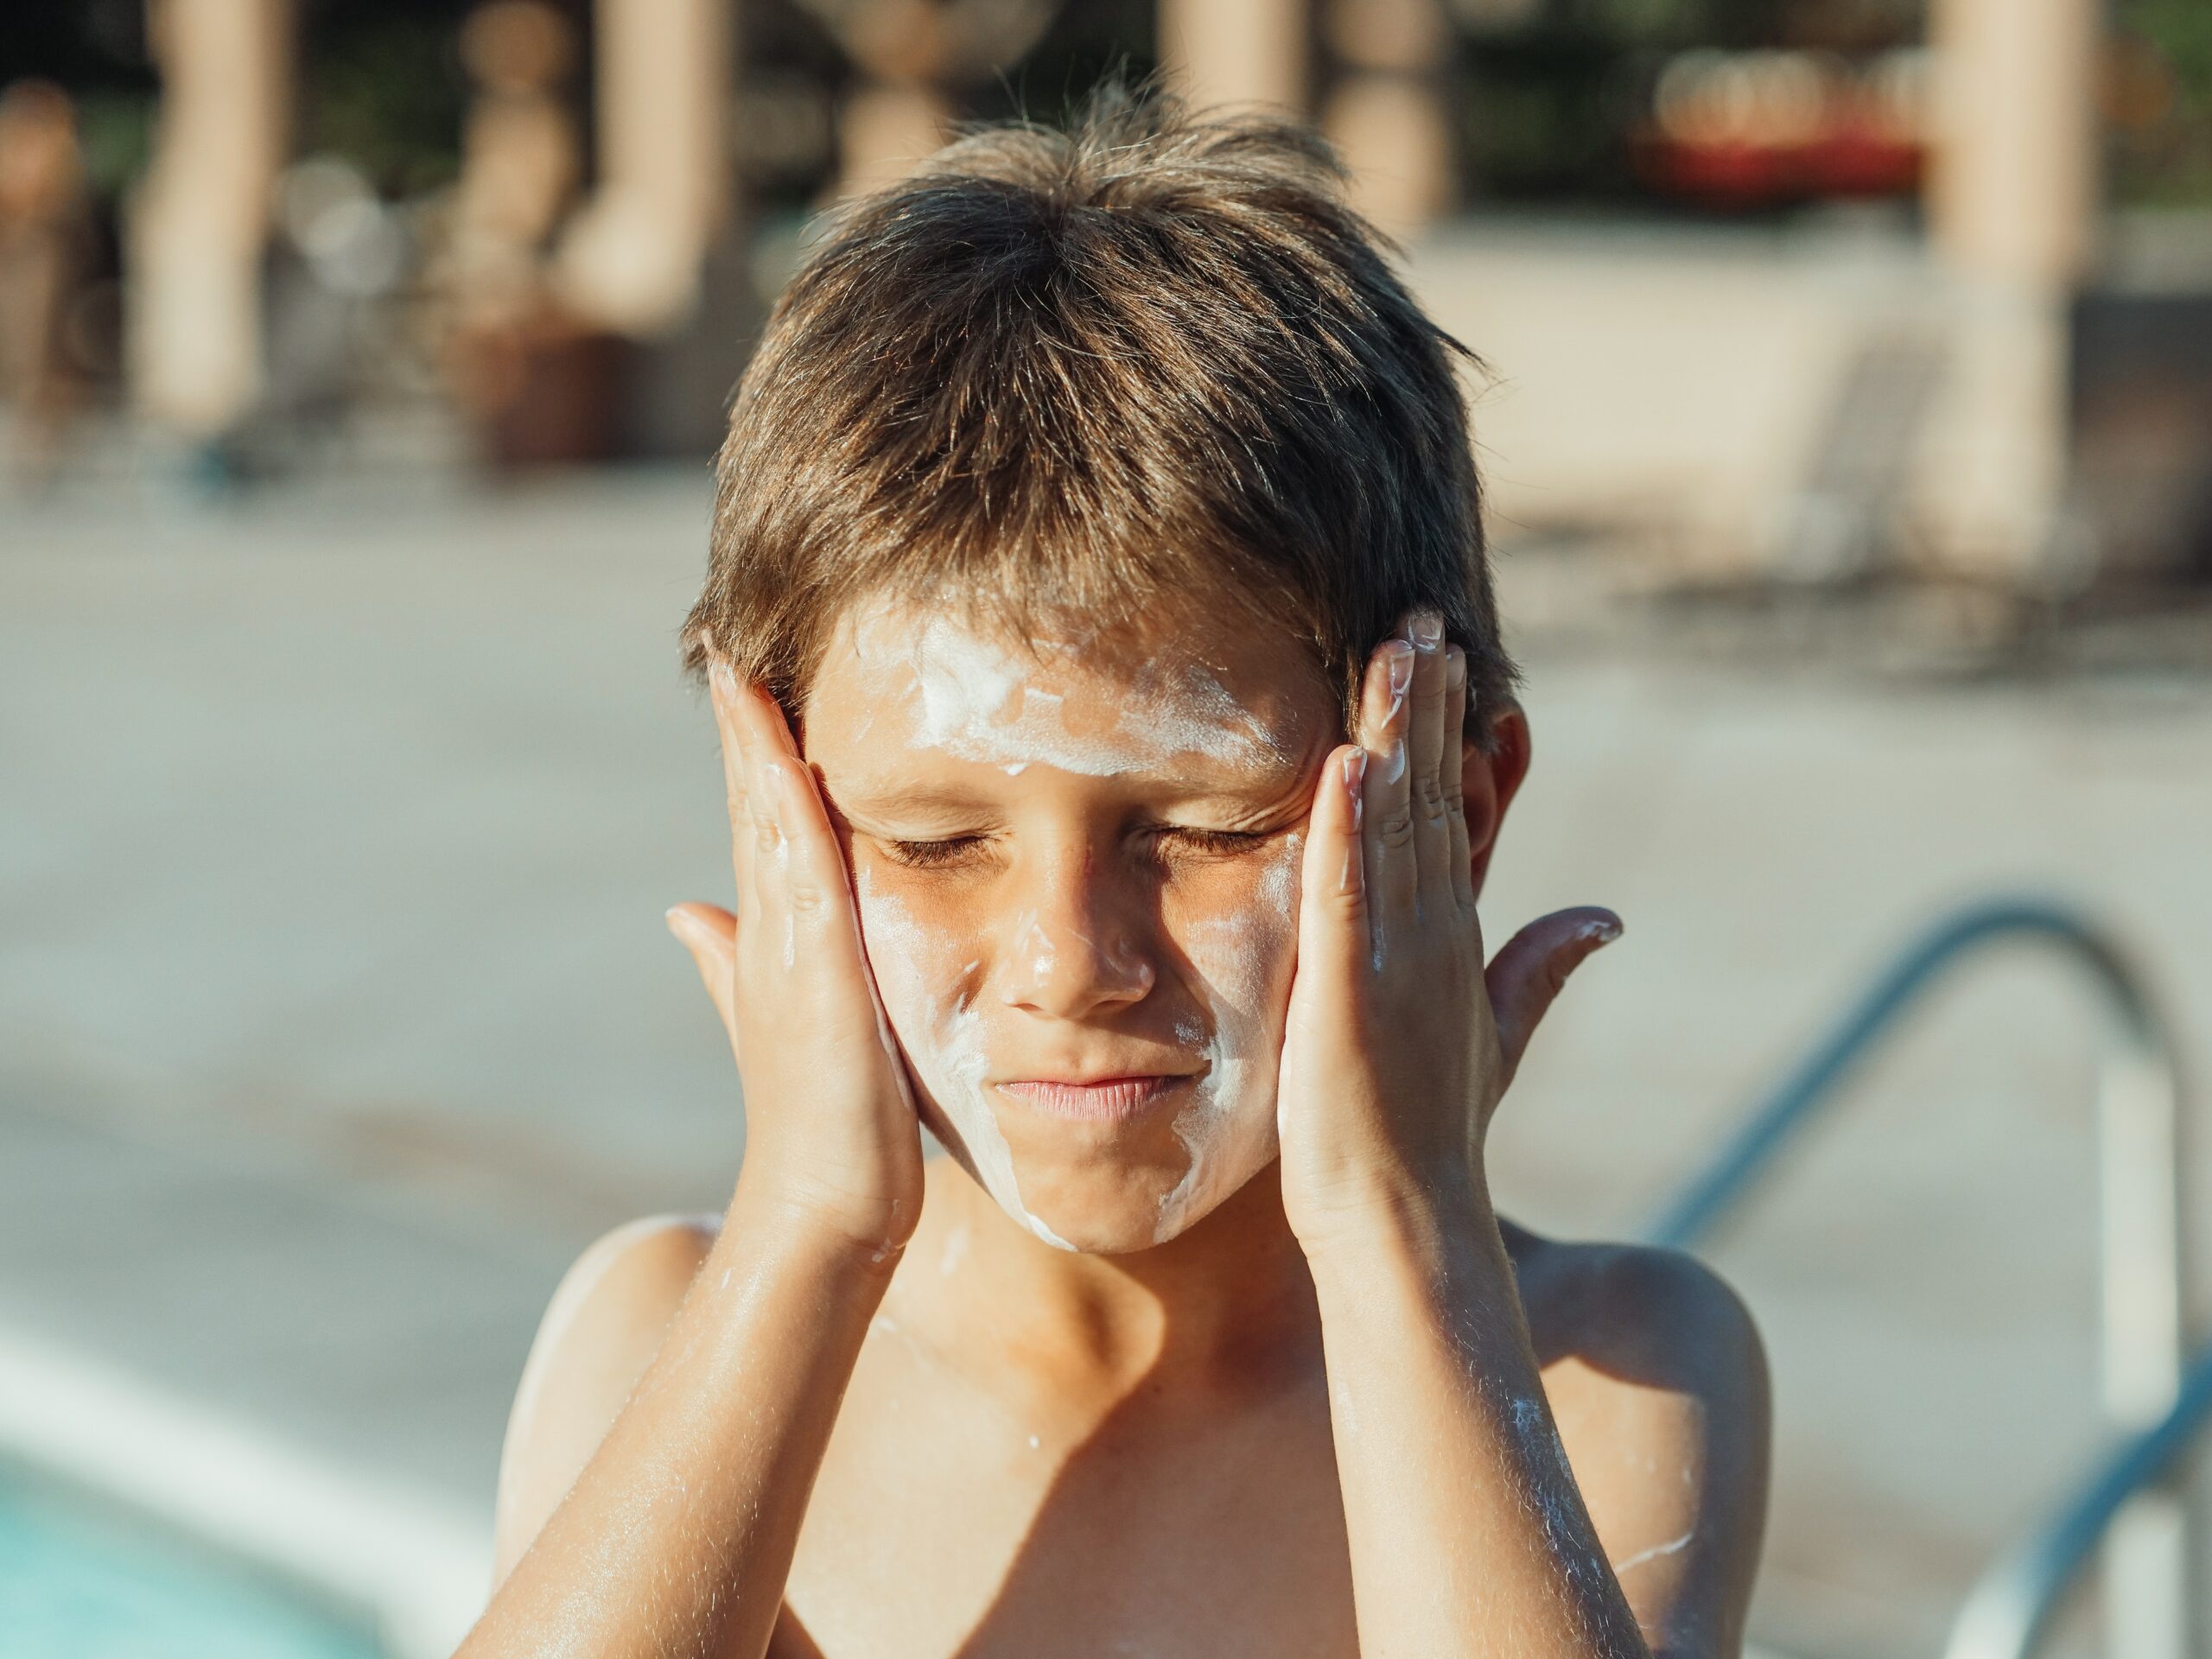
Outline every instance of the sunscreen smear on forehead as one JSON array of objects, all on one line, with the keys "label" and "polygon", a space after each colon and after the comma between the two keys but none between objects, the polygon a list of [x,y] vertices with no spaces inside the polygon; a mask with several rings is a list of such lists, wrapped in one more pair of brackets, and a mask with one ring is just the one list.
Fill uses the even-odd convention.
[{"label": "sunscreen smear on forehead", "polygon": [[1091,777],[1160,769],[1179,757],[1196,755],[1244,768],[1282,760],[1285,752],[1272,733],[1200,663],[1142,663],[1128,683],[1084,690],[1077,708],[1069,707],[1070,692],[1038,684],[1040,673],[1080,664],[1079,649],[1065,642],[1042,642],[1030,652],[1010,642],[978,636],[946,614],[919,620],[901,611],[878,607],[857,619],[855,652],[879,700],[906,704],[910,712],[909,745],[999,766],[1012,776],[1037,763]]}]

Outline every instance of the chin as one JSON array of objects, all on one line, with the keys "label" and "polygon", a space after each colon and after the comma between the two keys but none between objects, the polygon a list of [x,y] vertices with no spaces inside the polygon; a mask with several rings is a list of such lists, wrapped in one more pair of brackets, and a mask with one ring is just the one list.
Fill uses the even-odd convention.
[{"label": "chin", "polygon": [[1071,1131],[1017,1137],[1002,1159],[979,1160],[949,1123],[931,1126],[950,1152],[1014,1223],[1048,1244],[1082,1254],[1126,1255],[1153,1249],[1187,1232],[1273,1161],[1278,1151],[1272,1102],[1264,1102],[1191,1143],[1173,1134],[1164,1137]]}]

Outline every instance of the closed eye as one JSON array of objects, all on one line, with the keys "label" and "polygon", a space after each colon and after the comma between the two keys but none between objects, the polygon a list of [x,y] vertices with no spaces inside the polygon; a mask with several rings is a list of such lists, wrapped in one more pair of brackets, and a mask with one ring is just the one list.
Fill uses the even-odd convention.
[{"label": "closed eye", "polygon": [[941,867],[955,863],[982,846],[988,838],[979,834],[937,839],[914,840],[884,839],[880,843],[893,862],[909,868],[923,868]]},{"label": "closed eye", "polygon": [[[1281,831],[1233,831],[1185,825],[1155,825],[1143,833],[1156,851],[1170,855],[1230,856],[1252,851],[1274,839]],[[928,839],[877,838],[892,862],[912,868],[945,868],[972,859],[989,845],[991,836],[979,834]]]},{"label": "closed eye", "polygon": [[1154,833],[1161,838],[1172,841],[1179,849],[1211,855],[1230,855],[1249,851],[1274,839],[1278,831],[1228,831],[1184,825],[1162,825]]}]

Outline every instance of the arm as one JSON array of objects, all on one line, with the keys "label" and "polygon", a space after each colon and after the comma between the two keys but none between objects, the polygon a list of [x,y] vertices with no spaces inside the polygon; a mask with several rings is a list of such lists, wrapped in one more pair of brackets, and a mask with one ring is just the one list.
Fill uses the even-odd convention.
[{"label": "arm", "polygon": [[1657,1252],[1624,1249],[1591,1270],[1575,1351],[1542,1373],[1495,1223],[1483,1217],[1439,1228],[1397,1224],[1314,1262],[1364,1653],[1664,1656],[1717,1659],[1738,1654],[1764,1520],[1767,1434],[1766,1376],[1755,1330],[1735,1297],[1695,1262]]},{"label": "arm", "polygon": [[1678,1252],[1627,1246],[1546,1245],[1523,1236],[1515,1255],[1521,1281],[1544,1312],[1532,1329],[1548,1394],[1573,1468],[1611,1565],[1655,1654],[1733,1656],[1740,1653],[1764,1525],[1770,1433],[1769,1382],[1764,1348],[1749,1312],[1726,1283],[1697,1260]]},{"label": "arm", "polygon": [[868,1323],[889,1277],[890,1265],[737,1202],[670,1327],[661,1350],[592,1459],[507,1577],[460,1653],[461,1659],[505,1656],[658,1656],[764,1652],[776,1622],[804,1506]]},{"label": "arm", "polygon": [[868,979],[842,857],[817,794],[772,703],[716,670],[714,688],[728,775],[741,910],[737,917],[687,906],[671,921],[693,952],[740,1053],[748,1107],[748,1150],[724,1222],[628,1403],[504,1581],[460,1651],[460,1659],[683,1659],[763,1655],[774,1629],[804,1508],[868,1326],[918,1213],[922,1185],[918,1124]]},{"label": "arm", "polygon": [[652,1216],[616,1228],[590,1245],[568,1270],[550,1301],[523,1368],[502,1445],[495,1507],[493,1588],[503,1583],[597,1450],[662,1345],[669,1325],[713,1243],[720,1217]]},{"label": "arm", "polygon": [[1618,930],[1605,912],[1562,912],[1516,937],[1485,975],[1474,905],[1475,860],[1462,781],[1465,660],[1433,625],[1378,650],[1363,687],[1357,747],[1332,755],[1315,798],[1304,862],[1299,952],[1279,1093],[1286,1207],[1313,1272],[1320,1308],[1362,1652],[1403,1659],[1636,1659],[1649,1652],[1638,1616],[1606,1554],[1672,1546],[1632,1523],[1604,1540],[1568,1465],[1490,1196],[1482,1152],[1488,1120],[1535,1022],[1572,968]]},{"label": "arm", "polygon": [[1609,1564],[1560,1446],[1495,1223],[1472,1200],[1401,1219],[1314,1255],[1339,1471],[1344,1497],[1362,1653],[1370,1656],[1515,1656],[1516,1659],[1627,1659],[1647,1653],[1633,1612]]}]

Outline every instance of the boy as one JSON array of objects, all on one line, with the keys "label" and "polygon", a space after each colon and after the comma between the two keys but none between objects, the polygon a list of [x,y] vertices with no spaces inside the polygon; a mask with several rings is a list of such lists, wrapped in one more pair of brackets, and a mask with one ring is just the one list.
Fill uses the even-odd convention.
[{"label": "boy", "polygon": [[[791,1656],[1735,1655],[1764,1516],[1768,1402],[1758,1339],[1732,1294],[1686,1257],[1543,1241],[1494,1214],[1483,1134],[1533,1027],[1575,963],[1619,931],[1608,912],[1573,910],[1533,924],[1484,966],[1474,899],[1529,753],[1491,602],[1469,435],[1451,354],[1343,203],[1332,160],[1309,137],[1254,122],[1192,125],[1164,102],[1104,96],[1074,132],[986,130],[845,216],[790,285],[741,389],[722,459],[710,572],[686,635],[714,698],[730,801],[739,908],[672,911],[737,1050],[748,1117],[743,1169],[723,1217],[633,1223],[588,1250],[554,1298],[518,1391],[501,1469],[498,1590],[463,1654]],[[925,1166],[923,1124],[952,1155]]]}]

